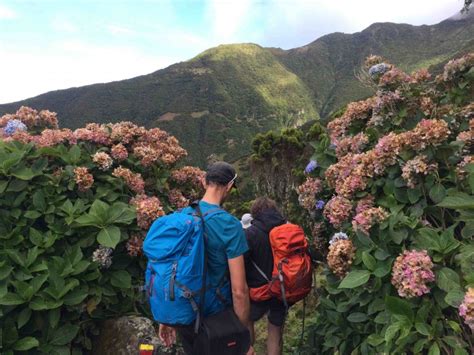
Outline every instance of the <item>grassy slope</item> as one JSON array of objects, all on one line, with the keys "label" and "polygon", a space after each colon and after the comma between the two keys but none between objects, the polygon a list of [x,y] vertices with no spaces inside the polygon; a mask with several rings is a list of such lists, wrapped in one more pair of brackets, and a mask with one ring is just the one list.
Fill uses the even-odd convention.
[{"label": "grassy slope", "polygon": [[[460,53],[474,49],[474,17],[471,13],[468,19],[461,21],[445,21],[435,26],[413,26],[401,24],[382,23],[374,24],[361,32],[353,34],[334,33],[323,37],[306,46],[286,51],[273,48],[266,49],[254,44],[224,45],[206,51],[189,61],[176,64],[153,73],[127,80],[51,92],[19,102],[0,105],[0,114],[15,111],[21,104],[40,109],[46,108],[58,113],[62,126],[77,127],[91,121],[102,122],[132,120],[139,124],[162,127],[178,137],[189,153],[194,164],[204,165],[208,156],[213,153],[232,161],[248,153],[251,139],[257,132],[300,124],[310,119],[327,116],[330,112],[351,101],[370,95],[370,90],[362,86],[353,75],[367,55],[372,53],[384,56],[399,66],[409,71],[430,65],[435,67]],[[159,117],[172,112],[173,120],[164,121]]]}]

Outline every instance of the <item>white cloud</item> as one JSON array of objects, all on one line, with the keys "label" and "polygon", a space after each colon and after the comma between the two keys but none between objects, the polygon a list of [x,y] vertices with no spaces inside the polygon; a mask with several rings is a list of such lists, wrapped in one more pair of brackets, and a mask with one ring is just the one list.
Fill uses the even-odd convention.
[{"label": "white cloud", "polygon": [[103,82],[125,79],[152,72],[176,62],[179,58],[161,56],[159,57],[151,56],[133,47],[121,46],[105,46],[91,45],[82,41],[68,41],[53,44],[48,48],[39,47],[21,48],[8,48],[0,45],[1,58],[0,75],[2,82],[9,85],[0,85],[0,103],[4,103],[16,101],[41,94],[48,91]]},{"label": "white cloud", "polygon": [[109,33],[113,35],[130,35],[135,33],[135,31],[131,30],[131,29],[124,26],[112,25],[107,25],[106,28]]},{"label": "white cloud", "polygon": [[246,24],[250,18],[252,13],[251,11],[255,1],[249,0],[237,0],[233,1],[211,0],[208,3],[207,15],[212,24],[212,36],[216,39],[228,43],[233,41],[237,37],[238,33],[243,31]]},{"label": "white cloud", "polygon": [[53,29],[58,32],[65,33],[76,33],[80,30],[79,29],[73,22],[67,19],[62,16],[55,16],[57,17],[53,18],[50,24],[52,29]]},{"label": "white cloud", "polygon": [[264,12],[268,13],[265,25],[265,32],[264,45],[291,48],[307,44],[325,34],[336,32],[352,33],[361,31],[374,22],[384,22],[407,23],[415,25],[428,24],[435,24],[451,16],[462,7],[462,1],[444,0],[381,0],[341,0],[337,1],[319,0],[272,0],[263,2]]},{"label": "white cloud", "polygon": [[5,20],[17,18],[17,14],[11,9],[1,4],[0,5],[0,20],[5,19]]}]

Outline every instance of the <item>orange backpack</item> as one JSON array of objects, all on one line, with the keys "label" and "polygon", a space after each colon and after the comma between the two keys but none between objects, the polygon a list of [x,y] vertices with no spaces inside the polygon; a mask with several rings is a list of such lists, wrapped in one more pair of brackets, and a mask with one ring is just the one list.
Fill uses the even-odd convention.
[{"label": "orange backpack", "polygon": [[261,287],[250,289],[250,298],[254,301],[258,302],[267,300],[275,296],[282,301],[288,309],[288,303],[294,303],[304,298],[310,292],[312,285],[312,268],[311,259],[308,253],[308,244],[302,228],[297,225],[288,223],[276,227],[272,229],[269,236],[274,260],[274,264],[271,281],[253,260],[252,262],[257,271],[269,282]]}]

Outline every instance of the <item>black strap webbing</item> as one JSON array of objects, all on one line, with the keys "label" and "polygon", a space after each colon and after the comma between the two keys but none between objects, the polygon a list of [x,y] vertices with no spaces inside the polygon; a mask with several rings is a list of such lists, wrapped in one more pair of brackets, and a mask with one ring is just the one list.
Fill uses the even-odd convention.
[{"label": "black strap webbing", "polygon": [[208,263],[207,240],[207,233],[204,219],[203,215],[199,206],[199,201],[193,203],[192,206],[196,211],[201,221],[203,229],[204,247],[204,258],[203,273],[203,277],[200,298],[199,310],[196,318],[195,327],[194,331],[196,335],[198,333],[201,322],[201,316],[204,312],[205,303],[206,283]]}]

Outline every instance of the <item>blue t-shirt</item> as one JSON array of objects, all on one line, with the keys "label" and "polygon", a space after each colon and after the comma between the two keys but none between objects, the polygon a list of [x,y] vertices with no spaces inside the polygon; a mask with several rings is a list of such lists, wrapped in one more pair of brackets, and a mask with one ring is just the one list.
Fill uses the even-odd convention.
[{"label": "blue t-shirt", "polygon": [[[216,214],[207,218],[205,224],[207,232],[208,272],[210,285],[217,286],[228,270],[228,260],[242,255],[248,251],[248,247],[245,235],[240,221],[226,211]],[[200,200],[199,205],[203,215],[220,207]]]}]

